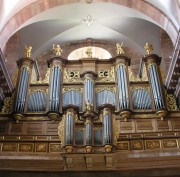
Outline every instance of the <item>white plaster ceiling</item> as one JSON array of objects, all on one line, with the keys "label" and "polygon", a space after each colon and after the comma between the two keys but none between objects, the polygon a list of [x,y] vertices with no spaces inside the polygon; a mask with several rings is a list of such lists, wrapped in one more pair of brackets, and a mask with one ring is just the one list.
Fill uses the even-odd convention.
[{"label": "white plaster ceiling", "polygon": [[[24,47],[26,45],[32,45],[33,49],[33,57],[37,57],[47,51],[51,49],[53,44],[64,44],[68,43],[82,41],[91,38],[95,40],[101,40],[113,42],[123,42],[125,46],[135,49],[139,52],[144,53],[144,45],[147,41],[153,44],[155,53],[160,54],[160,48],[159,44],[160,38],[160,28],[153,20],[139,12],[129,8],[122,6],[114,4],[108,3],[94,3],[90,4],[82,3],[74,3],[53,8],[35,16],[25,23],[19,29],[20,44],[20,48],[19,57],[23,57]],[[89,14],[95,21],[92,25],[88,26],[87,24],[83,22],[83,19],[86,19]]]},{"label": "white plaster ceiling", "polygon": [[[33,57],[37,57],[51,49],[53,44],[64,44],[86,40],[87,38],[91,38],[95,40],[101,40],[113,42],[123,42],[125,46],[135,49],[139,52],[144,53],[144,44],[148,42],[152,43],[154,47],[154,52],[160,55],[160,32],[161,28],[150,18],[139,12],[129,8],[115,4],[109,3],[100,3],[93,0],[91,4],[87,4],[86,0],[82,0],[78,3],[74,3],[53,8],[39,14],[27,21],[18,29],[20,40],[19,53],[19,57],[23,56],[25,45],[33,45]],[[9,12],[3,13],[7,15],[2,16],[0,24],[0,28],[1,30],[6,21],[18,11],[31,3],[35,2],[37,0],[14,0],[12,4],[12,0],[2,0],[1,4],[11,6]],[[146,0],[147,2],[152,4],[164,12],[173,20],[175,25],[179,26],[174,8],[175,0]],[[95,21],[92,25],[88,26],[83,21],[89,14]],[[4,10],[1,6],[0,10]]]}]

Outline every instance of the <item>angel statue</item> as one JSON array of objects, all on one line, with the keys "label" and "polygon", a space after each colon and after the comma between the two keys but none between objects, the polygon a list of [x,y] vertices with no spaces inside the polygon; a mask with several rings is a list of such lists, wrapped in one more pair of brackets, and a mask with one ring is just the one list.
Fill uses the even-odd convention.
[{"label": "angel statue", "polygon": [[92,58],[92,48],[90,47],[88,47],[86,51],[86,55],[90,58]]},{"label": "angel statue", "polygon": [[117,55],[122,54],[124,54],[125,53],[123,49],[123,43],[122,41],[121,46],[118,42],[116,45],[116,51]]},{"label": "angel statue", "polygon": [[30,58],[31,56],[31,54],[32,46],[27,46],[29,47],[25,46],[25,56]]},{"label": "angel statue", "polygon": [[144,47],[145,51],[146,49],[147,54],[152,54],[153,48],[152,44],[148,43],[146,43]]},{"label": "angel statue", "polygon": [[53,45],[53,52],[54,52],[56,56],[61,56],[62,51],[63,51],[58,43],[57,45],[53,44]]},{"label": "angel statue", "polygon": [[90,103],[89,99],[86,103],[85,107],[86,105],[86,108],[85,109],[87,114],[91,114],[92,110],[92,106],[94,106]]}]

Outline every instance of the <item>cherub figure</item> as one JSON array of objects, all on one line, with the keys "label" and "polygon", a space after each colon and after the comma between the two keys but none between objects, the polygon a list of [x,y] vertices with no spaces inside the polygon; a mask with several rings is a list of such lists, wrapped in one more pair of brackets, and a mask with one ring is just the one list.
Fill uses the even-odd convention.
[{"label": "cherub figure", "polygon": [[25,46],[25,56],[30,58],[31,56],[31,54],[32,46],[27,46],[29,47]]},{"label": "cherub figure", "polygon": [[122,41],[121,46],[118,42],[116,45],[116,51],[117,55],[122,54],[124,54],[125,53],[122,47],[123,47],[123,43]]},{"label": "cherub figure", "polygon": [[89,99],[86,103],[86,108],[85,109],[87,114],[91,114],[92,110],[92,106],[94,106],[90,103]]},{"label": "cherub figure", "polygon": [[53,50],[56,56],[61,56],[62,51],[63,51],[58,43],[57,45],[53,44],[53,45]]},{"label": "cherub figure", "polygon": [[88,47],[86,51],[86,55],[90,58],[92,58],[92,48],[90,47]]},{"label": "cherub figure", "polygon": [[146,43],[144,47],[145,51],[146,49],[147,54],[152,54],[153,48],[152,44],[148,43]]}]

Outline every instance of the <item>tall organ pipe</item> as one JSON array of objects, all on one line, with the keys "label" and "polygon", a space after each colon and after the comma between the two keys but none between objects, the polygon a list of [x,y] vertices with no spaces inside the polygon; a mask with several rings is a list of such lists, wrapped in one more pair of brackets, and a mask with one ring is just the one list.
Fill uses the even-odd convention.
[{"label": "tall organ pipe", "polygon": [[59,99],[60,94],[61,78],[61,71],[59,67],[58,66],[54,66],[52,71],[51,78],[50,94],[50,111],[59,111],[59,107],[60,101],[59,102],[60,97]]}]

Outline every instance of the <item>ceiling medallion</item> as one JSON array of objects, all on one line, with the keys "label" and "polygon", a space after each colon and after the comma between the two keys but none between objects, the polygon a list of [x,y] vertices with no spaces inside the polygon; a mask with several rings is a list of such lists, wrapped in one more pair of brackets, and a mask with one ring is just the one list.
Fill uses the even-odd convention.
[{"label": "ceiling medallion", "polygon": [[87,24],[89,26],[93,24],[96,20],[97,19],[92,19],[92,18],[89,14],[86,19],[83,19],[83,22]]}]

